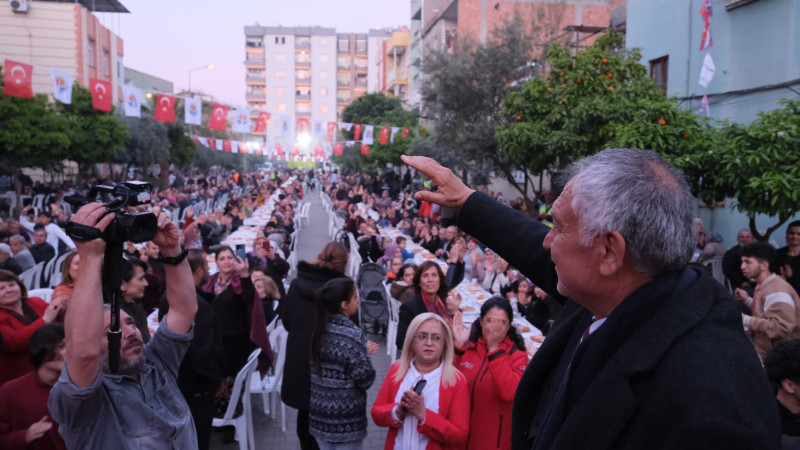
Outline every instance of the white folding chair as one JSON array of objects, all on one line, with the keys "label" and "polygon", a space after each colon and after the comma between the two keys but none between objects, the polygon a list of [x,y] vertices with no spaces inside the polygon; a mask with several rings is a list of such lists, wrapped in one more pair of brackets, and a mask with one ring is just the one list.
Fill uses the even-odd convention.
[{"label": "white folding chair", "polygon": [[397,347],[396,342],[397,332],[399,321],[399,310],[401,303],[397,300],[391,297],[391,295],[387,295],[387,299],[389,308],[389,320],[387,328],[387,334],[386,338],[387,346],[387,353],[390,357],[390,361],[393,362],[396,360]]},{"label": "white folding chair", "polygon": [[37,289],[32,289],[27,292],[29,298],[32,297],[36,297],[40,298],[46,302],[50,303],[52,295],[54,289],[48,288],[41,288]]},{"label": "white folding chair", "polygon": [[[252,411],[250,395],[250,387],[253,373],[256,369],[258,361],[257,357],[260,353],[262,349],[258,348],[249,355],[247,364],[238,372],[235,380],[230,401],[223,417],[221,418],[214,418],[212,422],[212,427],[234,426],[235,430],[235,437],[239,444],[240,450],[244,450],[255,449],[252,419]],[[242,400],[243,410],[239,416],[235,416],[236,409],[240,399]]]},{"label": "white folding chair", "polygon": [[45,264],[44,262],[40,262],[33,267],[23,272],[19,276],[19,278],[28,290],[38,289],[40,286],[41,277]]},{"label": "white folding chair", "polygon": [[301,226],[305,221],[305,226],[309,226],[310,222],[309,211],[311,206],[309,202],[305,202],[302,206],[299,213],[296,218]]},{"label": "white folding chair", "polygon": [[[273,350],[275,358],[271,372],[267,374],[264,378],[259,380],[264,413],[274,419],[276,412],[276,399],[280,399],[280,393],[282,385],[286,354],[286,346],[288,333],[281,323],[270,333],[270,345]],[[286,406],[281,399],[281,428],[284,433],[286,430]]]}]

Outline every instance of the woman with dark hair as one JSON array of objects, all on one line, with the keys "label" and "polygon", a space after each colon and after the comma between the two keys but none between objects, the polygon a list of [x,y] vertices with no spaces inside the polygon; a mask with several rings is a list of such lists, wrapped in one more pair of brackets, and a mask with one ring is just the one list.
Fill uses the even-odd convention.
[{"label": "woman with dark hair", "polygon": [[466,376],[471,396],[470,432],[467,443],[467,449],[511,448],[511,411],[515,390],[528,363],[528,359],[523,339],[512,325],[513,314],[510,302],[502,297],[497,296],[489,299],[481,307],[480,318],[473,323],[470,333],[465,329],[461,313],[457,312],[454,318],[452,327],[455,350],[455,366]]},{"label": "woman with dark hair", "polygon": [[219,335],[221,339],[225,359],[223,369],[223,377],[235,377],[238,372],[245,364],[250,353],[255,349],[255,345],[250,338],[250,326],[251,322],[250,311],[255,300],[255,289],[250,278],[248,262],[235,256],[233,250],[227,246],[222,246],[217,251],[215,257],[218,272],[210,276],[207,283],[202,287],[203,291],[215,296],[212,301],[216,316]]},{"label": "woman with dark hair", "polygon": [[[413,284],[416,295],[401,305],[399,312],[399,318],[396,342],[398,348],[402,348],[409,323],[418,315],[427,312],[437,313],[449,324],[452,320],[453,316],[449,311],[446,303],[449,290],[447,280],[438,263],[433,261],[424,261],[416,271],[413,280]],[[457,285],[461,279],[452,281],[453,286]],[[454,264],[451,264],[448,273],[449,275]],[[461,270],[461,278],[463,278],[463,270]]]},{"label": "woman with dark hair", "polygon": [[52,323],[56,320],[61,309],[61,301],[53,299],[49,305],[42,299],[35,297],[28,298],[26,287],[15,274],[6,270],[0,270],[0,344],[0,385],[8,381],[23,375],[32,370],[32,365],[28,358],[29,342],[34,332],[43,325]]},{"label": "woman with dark hair", "polygon": [[311,343],[311,382],[309,420],[310,433],[314,436],[322,449],[360,449],[367,434],[366,406],[367,396],[366,390],[374,383],[375,373],[369,354],[374,354],[378,348],[377,344],[368,341],[362,329],[354,324],[348,317],[357,313],[359,300],[355,284],[350,278],[340,277],[326,282],[324,286],[316,291],[316,317]]},{"label": "woman with dark hair", "polygon": [[402,303],[404,303],[414,297],[415,291],[413,281],[414,275],[417,268],[415,264],[405,264],[398,270],[396,278],[391,284],[390,291],[391,296]]},{"label": "woman with dark hair", "polygon": [[331,242],[325,245],[315,260],[310,262],[301,261],[298,265],[297,277],[292,281],[285,299],[280,302],[279,315],[288,333],[284,374],[281,392],[281,399],[287,405],[298,410],[297,431],[302,450],[319,449],[316,439],[309,432],[309,409],[311,376],[309,362],[310,358],[311,336],[314,329],[315,297],[316,290],[322,287],[330,280],[344,276],[349,254],[348,250],[341,243]]}]

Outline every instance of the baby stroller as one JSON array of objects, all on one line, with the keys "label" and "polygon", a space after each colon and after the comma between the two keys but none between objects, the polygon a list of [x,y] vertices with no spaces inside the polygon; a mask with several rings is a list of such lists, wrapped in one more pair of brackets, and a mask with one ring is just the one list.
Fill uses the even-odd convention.
[{"label": "baby stroller", "polygon": [[360,266],[358,273],[358,290],[360,303],[359,308],[359,322],[362,329],[369,334],[384,334],[387,328],[389,315],[387,298],[387,294],[383,283],[386,276],[386,269],[381,265],[374,263],[365,263]]}]

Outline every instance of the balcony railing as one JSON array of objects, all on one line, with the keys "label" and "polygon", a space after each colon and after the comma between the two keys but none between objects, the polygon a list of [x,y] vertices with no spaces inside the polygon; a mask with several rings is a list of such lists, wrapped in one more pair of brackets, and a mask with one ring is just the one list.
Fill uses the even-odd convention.
[{"label": "balcony railing", "polygon": [[249,83],[258,83],[263,84],[267,81],[265,76],[261,76],[247,75],[246,78],[246,82]]},{"label": "balcony railing", "polygon": [[258,59],[251,59],[249,58],[245,60],[245,65],[248,66],[265,66],[265,60],[264,58]]},{"label": "balcony railing", "polygon": [[309,94],[302,95],[300,94],[296,94],[295,99],[298,100],[309,100],[311,99],[311,95]]},{"label": "balcony railing", "polygon": [[349,86],[350,84],[350,80],[345,80],[347,81],[341,80],[337,80],[337,86]]}]

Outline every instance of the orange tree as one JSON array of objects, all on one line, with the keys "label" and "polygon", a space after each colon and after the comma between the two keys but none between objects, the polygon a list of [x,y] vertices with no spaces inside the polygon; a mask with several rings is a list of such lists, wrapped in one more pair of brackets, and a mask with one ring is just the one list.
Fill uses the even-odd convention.
[{"label": "orange tree", "polygon": [[502,109],[506,124],[498,128],[496,134],[501,150],[514,160],[525,161],[526,169],[532,173],[550,172],[555,173],[570,163],[608,148],[627,147],[651,150],[662,155],[685,172],[696,193],[719,198],[720,190],[707,170],[713,157],[712,151],[718,146],[718,132],[707,119],[679,108],[676,101],[667,97],[648,76],[646,67],[641,64],[639,50],[623,48],[623,37],[612,31],[597,37],[594,44],[574,54],[570,49],[554,44],[545,53],[550,75],[529,79],[520,90],[508,93],[504,98]]}]

